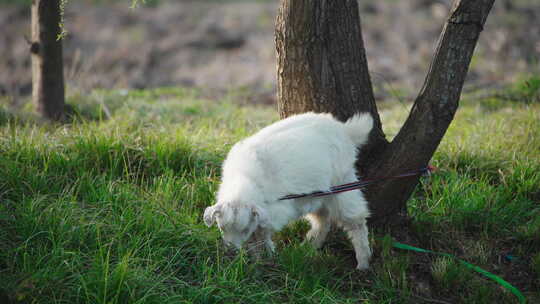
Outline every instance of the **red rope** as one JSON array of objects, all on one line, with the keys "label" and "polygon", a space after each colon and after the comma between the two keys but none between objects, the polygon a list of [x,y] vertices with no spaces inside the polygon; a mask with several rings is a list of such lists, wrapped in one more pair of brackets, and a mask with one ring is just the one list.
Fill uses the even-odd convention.
[{"label": "red rope", "polygon": [[343,192],[355,190],[363,188],[371,184],[385,180],[392,179],[402,178],[420,175],[428,175],[435,171],[436,167],[429,165],[427,167],[393,176],[383,177],[377,177],[344,184],[335,186],[332,186],[329,190],[323,191],[315,191],[310,193],[296,194],[290,194],[283,197],[278,200],[285,200],[308,197],[319,197],[341,193]]}]

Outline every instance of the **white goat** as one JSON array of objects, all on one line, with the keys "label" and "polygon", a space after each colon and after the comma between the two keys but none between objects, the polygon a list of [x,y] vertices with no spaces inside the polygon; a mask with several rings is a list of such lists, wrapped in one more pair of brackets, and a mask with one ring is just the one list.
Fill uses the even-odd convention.
[{"label": "white goat", "polygon": [[321,248],[333,223],[341,226],[347,233],[354,247],[359,269],[368,269],[371,252],[369,245],[366,219],[369,215],[367,204],[361,191],[356,190],[318,198],[302,198],[286,200],[278,200],[284,196],[290,194],[309,193],[318,190],[326,190],[332,186],[357,181],[354,167],[358,147],[366,142],[373,125],[372,117],[368,114],[356,115],[344,123],[337,120],[330,114],[307,113],[290,117],[273,124],[234,145],[223,164],[222,181],[217,196],[217,203],[205,210],[204,221],[209,227],[216,222],[223,235],[224,242],[239,249],[247,241],[253,239],[265,245],[266,249],[273,252],[274,246],[271,238],[273,233],[280,230],[291,221],[304,216],[311,222],[311,229],[306,236],[316,248]]}]

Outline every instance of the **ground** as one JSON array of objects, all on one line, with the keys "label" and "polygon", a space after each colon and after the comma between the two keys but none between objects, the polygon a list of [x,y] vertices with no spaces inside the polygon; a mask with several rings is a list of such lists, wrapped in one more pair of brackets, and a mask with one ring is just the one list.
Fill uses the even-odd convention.
[{"label": "ground", "polygon": [[[540,301],[540,79],[533,77],[494,94],[478,93],[464,96],[457,116],[431,163],[440,169],[429,179],[424,179],[409,203],[410,219],[405,231],[371,231],[370,240],[375,252],[368,272],[356,272],[353,249],[343,233],[335,232],[322,250],[317,251],[302,243],[308,224],[302,221],[291,225],[276,236],[277,254],[255,263],[243,254],[236,256],[224,253],[217,228],[206,228],[201,218],[204,208],[213,203],[220,175],[220,165],[232,144],[277,119],[274,107],[260,105],[237,106],[234,95],[216,101],[204,98],[204,93],[191,89],[167,88],[148,90],[99,90],[87,95],[70,95],[68,101],[73,108],[73,122],[63,125],[42,124],[28,112],[14,112],[4,107],[0,114],[0,298],[15,303],[371,303],[517,303],[516,297],[497,284],[448,257],[392,248],[393,239],[421,248],[452,254],[499,276],[516,286],[532,304]],[[394,135],[407,115],[410,104],[380,103],[381,115],[387,134]]]}]

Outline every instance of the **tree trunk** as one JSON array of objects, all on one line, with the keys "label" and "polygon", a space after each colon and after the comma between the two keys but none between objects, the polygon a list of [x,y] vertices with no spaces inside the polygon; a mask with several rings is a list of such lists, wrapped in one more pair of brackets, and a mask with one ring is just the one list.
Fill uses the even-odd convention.
[{"label": "tree trunk", "polygon": [[63,68],[62,41],[57,39],[60,32],[60,0],[33,0],[32,5],[32,41],[31,45],[32,63],[32,70],[33,100],[39,113],[46,119],[58,121],[64,119],[64,85]]},{"label": "tree trunk", "polygon": [[[478,38],[494,0],[457,0],[442,32],[436,52],[424,85],[406,122],[392,143],[385,141],[372,91],[361,33],[357,0],[328,1],[308,0],[282,0],[276,24],[276,44],[278,59],[278,107],[281,117],[309,111],[332,113],[343,121],[357,112],[370,112],[375,118],[376,126],[368,144],[360,153],[358,168],[363,177],[390,176],[426,166],[439,144],[455,114],[468,67]],[[381,182],[370,187],[365,191],[373,214],[371,223],[383,224],[406,211],[406,203],[418,182],[418,177]]]},{"label": "tree trunk", "polygon": [[282,0],[277,19],[275,38],[278,62],[278,111],[282,118],[295,114],[309,111],[333,113],[338,119],[345,120],[356,112],[373,112],[378,130],[380,130],[380,121],[376,108],[360,26],[357,2],[353,0],[329,1],[302,0],[298,1]]}]

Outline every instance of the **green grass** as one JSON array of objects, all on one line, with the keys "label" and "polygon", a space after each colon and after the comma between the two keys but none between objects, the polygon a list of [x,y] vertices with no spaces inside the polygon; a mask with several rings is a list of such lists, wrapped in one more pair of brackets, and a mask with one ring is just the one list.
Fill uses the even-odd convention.
[{"label": "green grass", "polygon": [[[514,296],[451,259],[391,249],[391,240],[380,232],[371,235],[374,254],[371,269],[364,273],[356,272],[352,247],[341,232],[336,233],[322,250],[317,251],[301,243],[308,226],[305,222],[294,223],[276,236],[278,251],[275,257],[255,262],[245,255],[233,256],[223,252],[217,229],[204,226],[201,219],[203,209],[212,203],[219,182],[220,164],[233,143],[277,119],[274,108],[234,105],[234,95],[219,101],[205,100],[194,90],[164,88],[145,91],[96,91],[88,96],[72,94],[69,101],[73,108],[74,121],[67,125],[52,126],[34,122],[34,117],[0,108],[0,298],[17,303],[414,303],[516,303]],[[540,299],[540,104],[531,101],[521,102],[494,99],[489,101],[465,100],[432,163],[441,169],[418,188],[409,205],[415,246],[453,254],[503,277],[523,291],[532,304]],[[382,115],[388,134],[394,134],[407,114],[407,106],[387,106]],[[525,89],[522,96],[535,96]]]}]

